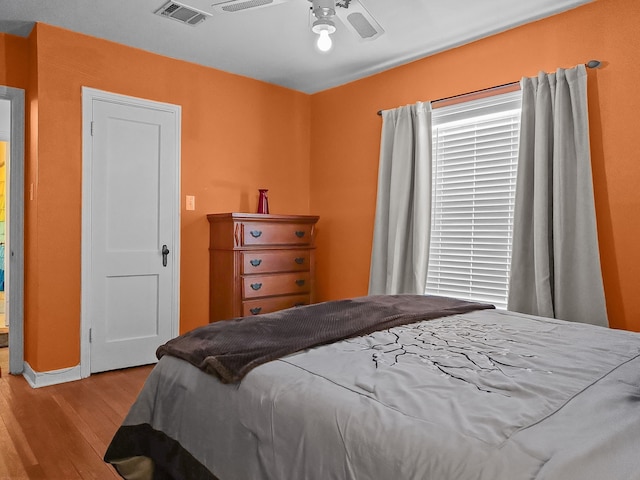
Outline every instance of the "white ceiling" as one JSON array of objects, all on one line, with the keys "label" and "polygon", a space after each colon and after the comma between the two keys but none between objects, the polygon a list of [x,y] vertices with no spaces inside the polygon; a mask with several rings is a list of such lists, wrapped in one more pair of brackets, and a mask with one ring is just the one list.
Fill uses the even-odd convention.
[{"label": "white ceiling", "polygon": [[[191,26],[153,14],[166,0],[0,0],[0,31],[25,36],[30,32],[33,22],[41,22],[153,52],[253,78],[308,93],[313,93],[349,82],[453,47],[588,3],[593,0],[360,0],[386,32],[378,38],[370,41],[360,40],[338,20],[333,49],[325,55],[317,51],[314,42],[316,36],[310,30],[309,0],[287,0],[283,3],[231,13],[215,13],[197,26]],[[177,0],[182,4],[212,12],[207,0]]]}]

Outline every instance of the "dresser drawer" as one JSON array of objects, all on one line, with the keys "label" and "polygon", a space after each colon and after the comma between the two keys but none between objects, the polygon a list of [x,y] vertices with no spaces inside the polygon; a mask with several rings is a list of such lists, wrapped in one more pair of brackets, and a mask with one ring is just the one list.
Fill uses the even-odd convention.
[{"label": "dresser drawer", "polygon": [[242,295],[243,299],[292,294],[306,293],[310,292],[310,272],[301,272],[297,273],[291,273],[264,275],[242,275]]},{"label": "dresser drawer", "polygon": [[289,308],[310,304],[310,295],[293,295],[289,296],[274,297],[252,300],[244,301],[242,305],[243,312],[243,316],[250,316],[268,313]]},{"label": "dresser drawer", "polygon": [[243,222],[241,226],[241,236],[242,246],[297,245],[308,245],[312,243],[313,225],[301,223],[278,223],[256,222]]},{"label": "dresser drawer", "polygon": [[241,252],[242,273],[245,274],[280,272],[309,271],[310,267],[310,250],[263,250],[261,251],[245,251]]}]

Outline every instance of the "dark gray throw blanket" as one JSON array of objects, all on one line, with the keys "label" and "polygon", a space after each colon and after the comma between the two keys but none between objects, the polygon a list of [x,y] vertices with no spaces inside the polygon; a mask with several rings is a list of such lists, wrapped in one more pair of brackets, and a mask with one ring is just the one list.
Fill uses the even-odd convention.
[{"label": "dark gray throw blanket", "polygon": [[170,341],[158,348],[156,354],[159,359],[164,355],[171,355],[187,361],[202,370],[218,377],[224,383],[238,382],[252,369],[262,364],[304,349],[366,334],[400,325],[494,307],[490,304],[471,302],[446,297],[414,295],[377,295],[344,300],[332,301],[284,310],[263,315],[216,322],[193,330]]}]

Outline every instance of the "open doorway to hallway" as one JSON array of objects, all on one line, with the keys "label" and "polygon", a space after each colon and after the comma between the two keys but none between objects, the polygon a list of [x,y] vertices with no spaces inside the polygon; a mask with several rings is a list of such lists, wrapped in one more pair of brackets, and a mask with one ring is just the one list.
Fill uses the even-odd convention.
[{"label": "open doorway to hallway", "polygon": [[5,219],[4,296],[5,320],[9,320],[9,372],[13,374],[22,374],[24,369],[24,259],[25,163],[25,93],[22,89],[0,85],[0,98],[3,110],[8,106],[9,114],[0,114],[0,118],[10,126],[3,126],[3,136],[0,140],[6,142],[7,156],[5,163]]},{"label": "open doorway to hallway", "polygon": [[5,250],[7,238],[8,218],[6,206],[8,197],[7,192],[7,172],[9,167],[10,155],[9,143],[11,138],[11,105],[9,100],[0,99],[0,373],[9,371],[9,333],[10,319],[7,313],[5,289],[5,274],[6,270],[5,259]]}]

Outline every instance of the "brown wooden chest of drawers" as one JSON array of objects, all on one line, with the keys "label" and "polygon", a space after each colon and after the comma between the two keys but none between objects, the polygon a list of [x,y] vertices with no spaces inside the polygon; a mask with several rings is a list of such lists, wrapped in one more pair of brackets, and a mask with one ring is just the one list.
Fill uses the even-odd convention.
[{"label": "brown wooden chest of drawers", "polygon": [[242,213],[207,214],[210,226],[210,322],[244,316],[263,314],[287,308],[313,303],[315,295],[315,227],[318,216],[248,214]]}]

